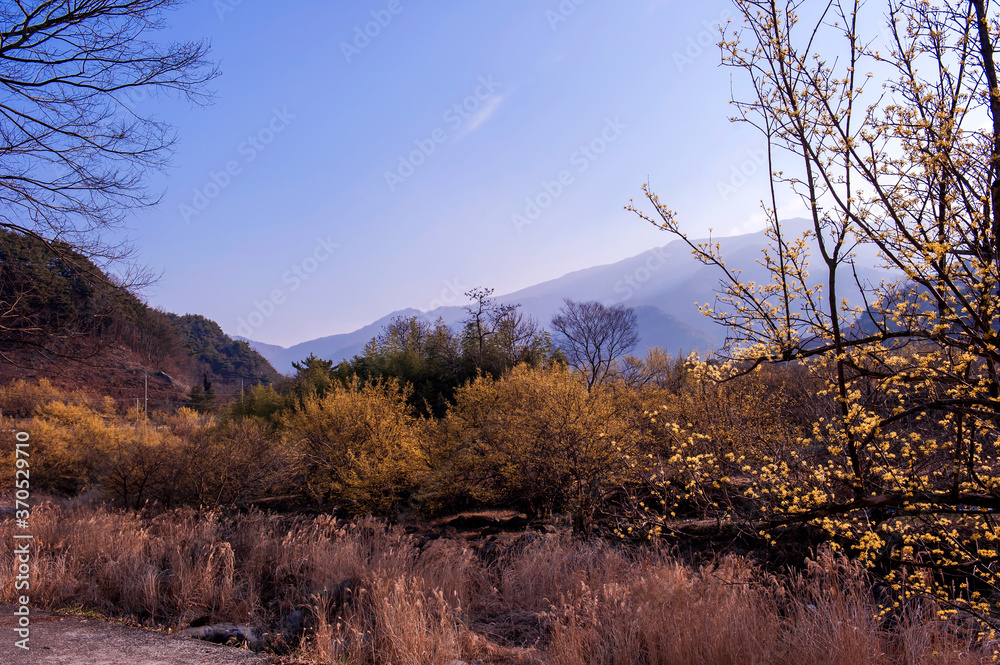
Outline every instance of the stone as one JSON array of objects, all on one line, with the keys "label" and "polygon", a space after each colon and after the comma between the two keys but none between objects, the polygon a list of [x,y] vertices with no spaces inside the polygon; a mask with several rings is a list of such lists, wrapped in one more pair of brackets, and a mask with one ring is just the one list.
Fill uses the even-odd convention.
[{"label": "stone", "polygon": [[293,638],[301,632],[303,627],[303,616],[301,610],[297,610],[284,619],[282,630],[282,634],[286,642],[290,642]]},{"label": "stone", "polygon": [[189,628],[178,632],[180,636],[223,644],[233,641],[237,643],[245,643],[250,650],[259,651],[265,647],[262,637],[262,630],[257,627],[227,623],[209,625]]},{"label": "stone", "polygon": [[352,577],[344,580],[337,587],[333,594],[333,598],[335,610],[339,611],[353,603],[358,596],[364,592],[364,581],[358,577]]}]

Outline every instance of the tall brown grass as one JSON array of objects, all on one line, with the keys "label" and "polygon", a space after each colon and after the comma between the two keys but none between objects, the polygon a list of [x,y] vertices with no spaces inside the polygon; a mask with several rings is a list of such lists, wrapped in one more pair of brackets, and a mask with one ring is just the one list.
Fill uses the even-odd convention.
[{"label": "tall brown grass", "polygon": [[[54,607],[82,607],[159,626],[183,627],[196,619],[253,623],[276,630],[282,618],[301,608],[308,627],[299,654],[316,662],[410,665],[482,658],[486,663],[548,663],[552,665],[719,664],[961,665],[991,661],[992,645],[974,642],[975,632],[958,620],[940,622],[933,607],[915,606],[887,626],[875,620],[876,603],[860,568],[828,554],[816,558],[805,572],[776,578],[733,556],[694,570],[657,549],[629,550],[597,541],[579,542],[564,535],[510,534],[475,546],[459,538],[422,539],[370,518],[347,523],[328,517],[282,517],[253,513],[227,518],[217,512],[173,511],[152,517],[91,507],[63,508],[49,505],[35,509],[31,521],[38,549],[30,586],[33,602]],[[4,549],[0,566],[4,601],[14,600],[12,554]],[[0,522],[0,537],[10,540],[12,522]]]}]

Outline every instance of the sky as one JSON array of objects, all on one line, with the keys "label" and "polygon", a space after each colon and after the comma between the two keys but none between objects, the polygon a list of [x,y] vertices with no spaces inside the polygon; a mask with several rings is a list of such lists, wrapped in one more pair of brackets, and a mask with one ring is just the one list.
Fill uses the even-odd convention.
[{"label": "sky", "polygon": [[356,329],[398,309],[465,304],[464,291],[483,285],[502,295],[576,270],[633,256],[673,239],[623,209],[647,181],[693,235],[728,235],[762,229],[759,201],[765,192],[764,139],[749,126],[729,122],[732,77],[740,74],[719,65],[718,24],[736,16],[729,1],[486,0],[464,3],[423,0],[325,1],[197,0],[169,14],[164,39],[208,39],[223,74],[213,82],[215,102],[204,108],[136,94],[135,108],[175,126],[179,139],[169,169],[152,181],[164,194],[159,206],[139,212],[129,222],[129,236],[138,249],[137,259],[161,276],[143,295],[150,305],[178,313],[198,313],[217,321],[227,333],[282,346]]}]

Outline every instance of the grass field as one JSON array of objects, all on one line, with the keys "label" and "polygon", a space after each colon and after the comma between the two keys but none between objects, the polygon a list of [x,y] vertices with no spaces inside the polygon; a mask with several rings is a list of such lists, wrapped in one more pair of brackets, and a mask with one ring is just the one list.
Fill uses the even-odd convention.
[{"label": "grass field", "polygon": [[[230,622],[257,625],[274,636],[286,616],[301,609],[306,625],[300,640],[271,646],[287,660],[322,663],[441,664],[457,658],[487,663],[612,664],[740,664],[957,664],[991,662],[990,642],[978,642],[971,626],[937,620],[935,608],[914,603],[881,623],[875,619],[877,603],[862,571],[831,554],[819,554],[803,571],[771,574],[734,555],[694,568],[660,548],[615,546],[598,540],[576,541],[567,533],[516,532],[472,537],[429,523],[415,533],[368,518],[345,522],[328,517],[285,517],[253,513],[234,516],[184,509],[147,516],[86,505],[66,506],[48,504],[33,511],[32,528],[38,548],[31,580],[32,603],[53,608],[71,607],[170,631],[201,623]],[[5,549],[1,575],[5,601],[13,600],[13,555]],[[13,521],[0,522],[2,537],[10,539]]]}]

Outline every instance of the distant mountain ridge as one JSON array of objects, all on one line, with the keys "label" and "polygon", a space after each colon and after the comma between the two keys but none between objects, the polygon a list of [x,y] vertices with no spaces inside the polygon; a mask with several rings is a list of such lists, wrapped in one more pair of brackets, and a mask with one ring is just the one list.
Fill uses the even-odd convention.
[{"label": "distant mountain ridge", "polygon": [[[609,304],[622,304],[636,308],[640,341],[635,353],[641,355],[646,347],[658,346],[672,352],[696,350],[706,352],[722,346],[727,332],[700,312],[697,304],[714,301],[720,278],[717,268],[703,265],[693,258],[684,241],[675,241],[614,263],[590,267],[498,297],[501,303],[518,303],[545,328],[566,298],[579,301],[596,300]],[[466,313],[462,306],[445,306],[426,312],[410,308],[393,312],[356,331],[314,339],[287,348],[247,340],[251,347],[270,361],[279,372],[292,372],[291,364],[312,354],[336,361],[351,358],[394,317],[417,316],[431,323],[441,317],[450,326],[464,320]],[[771,280],[767,271],[757,263],[761,250],[769,241],[764,232],[717,238],[728,266],[741,269],[743,278],[761,283]],[[875,254],[859,256],[859,279],[877,281],[886,276],[886,272],[878,268]],[[796,218],[782,222],[782,228],[797,234],[810,224],[807,220]],[[846,293],[845,297],[852,301],[857,293]]]}]

